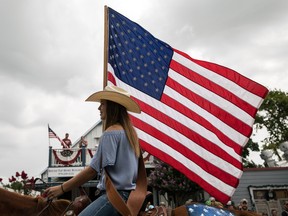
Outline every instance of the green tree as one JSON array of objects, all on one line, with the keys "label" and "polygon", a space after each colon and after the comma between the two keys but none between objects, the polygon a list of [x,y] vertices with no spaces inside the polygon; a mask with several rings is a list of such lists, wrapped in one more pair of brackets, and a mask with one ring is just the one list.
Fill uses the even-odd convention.
[{"label": "green tree", "polygon": [[249,157],[250,153],[250,151],[258,152],[260,151],[258,143],[255,142],[250,138],[247,143],[245,147],[243,148],[242,157],[242,161],[243,165],[245,168],[249,168],[262,167],[262,165],[258,165],[252,160],[250,161],[248,157]]},{"label": "green tree", "polygon": [[265,128],[268,132],[268,136],[263,140],[263,145],[264,143],[263,149],[272,149],[277,156],[280,161],[283,158],[278,153],[277,149],[279,149],[279,145],[283,142],[288,140],[288,93],[280,90],[275,90],[270,91],[260,107],[258,112],[256,116],[255,124],[257,129],[261,129]]},{"label": "green tree", "polygon": [[201,189],[197,184],[190,180],[183,174],[178,171],[167,164],[159,160],[154,161],[155,165],[155,169],[150,173],[148,180],[149,178],[149,186],[150,186],[156,189],[160,194],[165,195],[165,193],[167,193],[169,197],[173,197],[174,201],[177,206],[184,204],[187,199],[192,197],[189,196]]}]

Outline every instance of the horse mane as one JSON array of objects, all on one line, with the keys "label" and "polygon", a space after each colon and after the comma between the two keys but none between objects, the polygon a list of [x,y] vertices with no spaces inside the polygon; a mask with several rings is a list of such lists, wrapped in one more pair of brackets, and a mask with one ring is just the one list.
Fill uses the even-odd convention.
[{"label": "horse mane", "polygon": [[[71,202],[68,200],[64,199],[60,199],[58,200],[53,200],[50,204],[50,206],[46,209],[45,209],[41,215],[42,216],[50,216],[59,215],[63,213],[70,204]],[[48,204],[48,203],[44,198],[40,197],[38,197],[38,201],[37,210],[38,213],[45,208]]]},{"label": "horse mane", "polygon": [[238,210],[234,210],[230,212],[234,213],[236,216],[259,216],[261,215],[256,212],[248,211]]},{"label": "horse mane", "polygon": [[[28,195],[24,195],[14,192],[9,191],[2,188],[0,188],[0,210],[1,216],[19,216],[19,215],[23,216],[27,215],[28,216],[36,216],[40,211],[46,207],[48,203],[47,202],[44,198],[40,197],[33,197]],[[64,212],[64,211],[70,203],[70,202],[71,201],[59,199],[61,200],[53,200],[50,205],[49,208],[46,209],[41,216],[51,216],[58,215]]]},{"label": "horse mane", "polygon": [[18,194],[19,193],[9,191],[2,188],[0,188],[0,209],[1,215],[13,216],[14,215],[26,215],[31,214],[31,216],[33,212],[37,210],[37,198],[34,198],[30,196]]}]

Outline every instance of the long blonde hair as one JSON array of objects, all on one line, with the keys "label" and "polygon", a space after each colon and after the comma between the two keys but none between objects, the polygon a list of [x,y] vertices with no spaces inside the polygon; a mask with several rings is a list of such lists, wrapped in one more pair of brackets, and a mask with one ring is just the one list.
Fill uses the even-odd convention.
[{"label": "long blonde hair", "polygon": [[139,157],[141,152],[140,149],[139,141],[138,136],[133,126],[126,108],[123,106],[119,104],[112,101],[106,100],[107,101],[106,112],[106,119],[104,127],[105,130],[109,127],[115,124],[119,124],[123,127],[127,137],[131,146],[135,152],[138,158]]}]

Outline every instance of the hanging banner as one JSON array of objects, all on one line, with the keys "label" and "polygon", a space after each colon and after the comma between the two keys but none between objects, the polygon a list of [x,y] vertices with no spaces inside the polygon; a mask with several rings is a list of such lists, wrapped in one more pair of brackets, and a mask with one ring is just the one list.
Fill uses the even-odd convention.
[{"label": "hanging banner", "polygon": [[48,168],[48,177],[72,177],[74,176],[84,169],[86,167],[51,167],[53,168]]}]

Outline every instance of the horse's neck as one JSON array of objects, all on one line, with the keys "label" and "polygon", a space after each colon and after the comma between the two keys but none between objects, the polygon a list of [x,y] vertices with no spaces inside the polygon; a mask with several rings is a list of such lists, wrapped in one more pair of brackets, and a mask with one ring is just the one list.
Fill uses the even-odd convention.
[{"label": "horse's neck", "polygon": [[22,215],[28,215],[30,214],[37,209],[37,198],[34,198],[29,196],[23,195],[13,192],[8,191],[4,189],[0,188],[0,211],[1,215],[20,215],[22,212]]}]

